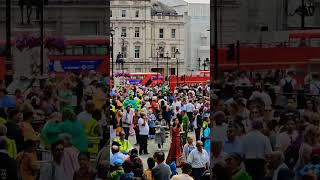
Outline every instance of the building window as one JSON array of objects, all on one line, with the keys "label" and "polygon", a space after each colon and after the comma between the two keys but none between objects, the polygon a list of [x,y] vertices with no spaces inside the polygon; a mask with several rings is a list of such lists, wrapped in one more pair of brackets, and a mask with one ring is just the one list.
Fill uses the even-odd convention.
[{"label": "building window", "polygon": [[176,38],[176,29],[172,29],[171,32],[171,38]]},{"label": "building window", "polygon": [[128,37],[125,35],[127,34],[126,31],[126,27],[122,27],[121,31],[122,29],[121,34],[122,35],[124,35],[124,37]]},{"label": "building window", "polygon": [[112,10],[110,10],[110,17],[112,17]]},{"label": "building window", "polygon": [[140,46],[135,46],[135,50],[134,48],[135,56],[134,54],[135,58],[140,58]]},{"label": "building window", "polygon": [[159,29],[159,38],[164,38],[164,29]]},{"label": "building window", "polygon": [[139,27],[135,27],[135,37],[140,37],[140,32],[139,34],[140,30]]},{"label": "building window", "polygon": [[171,57],[174,58],[175,56],[176,47],[171,47]]},{"label": "building window", "polygon": [[142,72],[142,69],[140,68],[135,68],[135,72],[138,73]]},{"label": "building window", "polygon": [[126,17],[126,10],[122,10],[122,17]]},{"label": "building window", "polygon": [[135,17],[138,18],[139,17],[139,13],[138,9],[135,13]]},{"label": "building window", "polygon": [[164,48],[163,47],[159,47],[159,56],[160,58],[164,58]]},{"label": "building window", "polygon": [[83,35],[98,35],[98,23],[96,22],[80,22],[80,34]]},{"label": "building window", "polygon": [[127,47],[126,46],[122,46],[121,49],[122,49],[123,57],[123,58],[127,58]]}]

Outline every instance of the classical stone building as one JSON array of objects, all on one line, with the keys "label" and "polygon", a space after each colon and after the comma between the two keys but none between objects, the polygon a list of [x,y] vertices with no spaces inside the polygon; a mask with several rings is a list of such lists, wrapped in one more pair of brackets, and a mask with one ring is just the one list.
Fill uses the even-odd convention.
[{"label": "classical stone building", "polygon": [[178,57],[179,74],[183,74],[184,66],[184,25],[183,16],[177,14],[175,10],[155,0],[111,0],[111,9],[110,16],[113,38],[113,53],[115,72],[121,71],[121,67],[116,64],[117,55],[123,53],[125,63],[124,64],[124,72],[159,72],[164,75],[172,74],[176,74],[177,60],[173,57],[177,48],[180,53]]},{"label": "classical stone building", "polygon": [[197,74],[201,71],[205,70],[209,70],[210,50],[209,46],[210,42],[210,8],[209,4],[195,3],[188,3],[182,0],[160,0],[160,1],[175,9],[178,14],[184,15],[185,29],[184,28],[185,43],[184,48],[185,46],[185,70],[186,74]]}]

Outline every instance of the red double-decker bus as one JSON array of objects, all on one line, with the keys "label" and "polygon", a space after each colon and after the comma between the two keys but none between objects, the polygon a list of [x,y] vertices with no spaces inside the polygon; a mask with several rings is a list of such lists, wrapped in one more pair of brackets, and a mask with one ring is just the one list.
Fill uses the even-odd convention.
[{"label": "red double-decker bus", "polygon": [[50,51],[48,56],[49,62],[49,73],[56,73],[60,74],[66,72],[77,72],[81,73],[86,72],[93,70],[102,74],[109,74],[109,67],[110,57],[108,52],[108,48],[109,42],[105,37],[68,37],[65,42],[66,43],[66,47],[64,51],[57,51],[59,50]]},{"label": "red double-decker bus", "polygon": [[[49,73],[54,73],[60,75],[62,75],[67,72],[75,72],[84,73],[92,70],[102,74],[109,74],[109,66],[110,58],[108,50],[109,42],[105,37],[93,36],[94,37],[89,36],[85,37],[67,37],[65,40],[65,49],[62,51],[54,50],[50,50],[48,54],[48,69]],[[6,61],[5,52],[5,41],[0,41],[0,80],[3,80],[6,71],[5,68],[5,59]],[[15,43],[16,42],[12,41],[12,49],[16,48],[15,47]],[[13,65],[15,60],[13,59]]]},{"label": "red double-decker bus", "polygon": [[[234,45],[233,50],[229,48],[219,48],[219,72],[230,71],[237,71],[239,66],[240,71],[254,72],[277,69],[281,70],[291,69],[295,70],[297,78],[303,84],[303,78],[308,74],[304,72],[320,71],[320,30],[306,30],[304,31],[294,31],[288,32],[288,38],[286,42],[280,42],[261,44],[242,44],[240,41],[240,46],[238,51]],[[214,71],[214,52],[211,48],[211,70]],[[239,59],[237,59],[237,52],[240,52],[239,55]],[[230,58],[230,53],[234,53],[232,58]]]}]

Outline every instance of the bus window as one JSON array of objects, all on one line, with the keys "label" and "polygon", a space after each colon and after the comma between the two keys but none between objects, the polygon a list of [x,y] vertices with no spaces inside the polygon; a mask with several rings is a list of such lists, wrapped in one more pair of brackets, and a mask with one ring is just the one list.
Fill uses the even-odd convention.
[{"label": "bus window", "polygon": [[64,55],[63,51],[59,51],[55,49],[49,51],[49,55],[57,56],[62,55]]},{"label": "bus window", "polygon": [[67,47],[65,51],[65,55],[73,55],[73,48],[71,47]]},{"label": "bus window", "polygon": [[84,46],[84,55],[96,55],[97,54],[96,50],[96,46],[94,45],[88,45]]},{"label": "bus window", "polygon": [[83,47],[81,46],[74,46],[73,49],[73,55],[83,55]]},{"label": "bus window", "polygon": [[98,46],[96,49],[97,56],[98,55],[106,55],[107,53],[107,46]]},{"label": "bus window", "polygon": [[320,39],[318,38],[313,38],[315,39],[310,39],[310,43],[311,47],[320,47]]},{"label": "bus window", "polygon": [[0,56],[5,56],[6,52],[6,47],[4,46],[0,46]]}]

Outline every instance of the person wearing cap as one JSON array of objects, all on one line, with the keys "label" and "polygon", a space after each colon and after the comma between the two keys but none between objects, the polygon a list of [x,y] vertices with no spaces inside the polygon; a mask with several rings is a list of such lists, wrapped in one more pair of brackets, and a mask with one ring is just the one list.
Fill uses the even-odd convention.
[{"label": "person wearing cap", "polygon": [[124,169],[123,171],[122,165],[124,161],[120,159],[116,159],[113,163],[113,165],[115,169],[114,171],[110,173],[110,174],[111,179],[109,180],[119,180],[122,174],[124,174]]},{"label": "person wearing cap", "polygon": [[124,131],[122,131],[119,133],[119,137],[114,140],[114,141],[119,143],[120,144],[119,151],[123,153],[124,154],[128,154],[128,153],[132,148],[132,146],[129,140],[125,139],[125,135],[126,135]]},{"label": "person wearing cap", "polygon": [[192,150],[189,155],[187,161],[189,163],[192,165],[192,177],[197,180],[200,179],[201,179],[201,177],[205,171],[209,166],[209,162],[210,158],[207,151],[203,148],[203,144],[202,141],[197,141],[196,144],[196,149]]},{"label": "person wearing cap", "polygon": [[232,174],[232,180],[252,180],[252,179],[248,173],[241,167],[242,162],[242,158],[240,154],[236,153],[232,153],[228,154],[225,160],[227,166]]},{"label": "person wearing cap", "polygon": [[188,163],[184,163],[182,167],[182,174],[175,175],[170,179],[173,180],[195,180],[190,176],[192,172],[192,165]]}]

